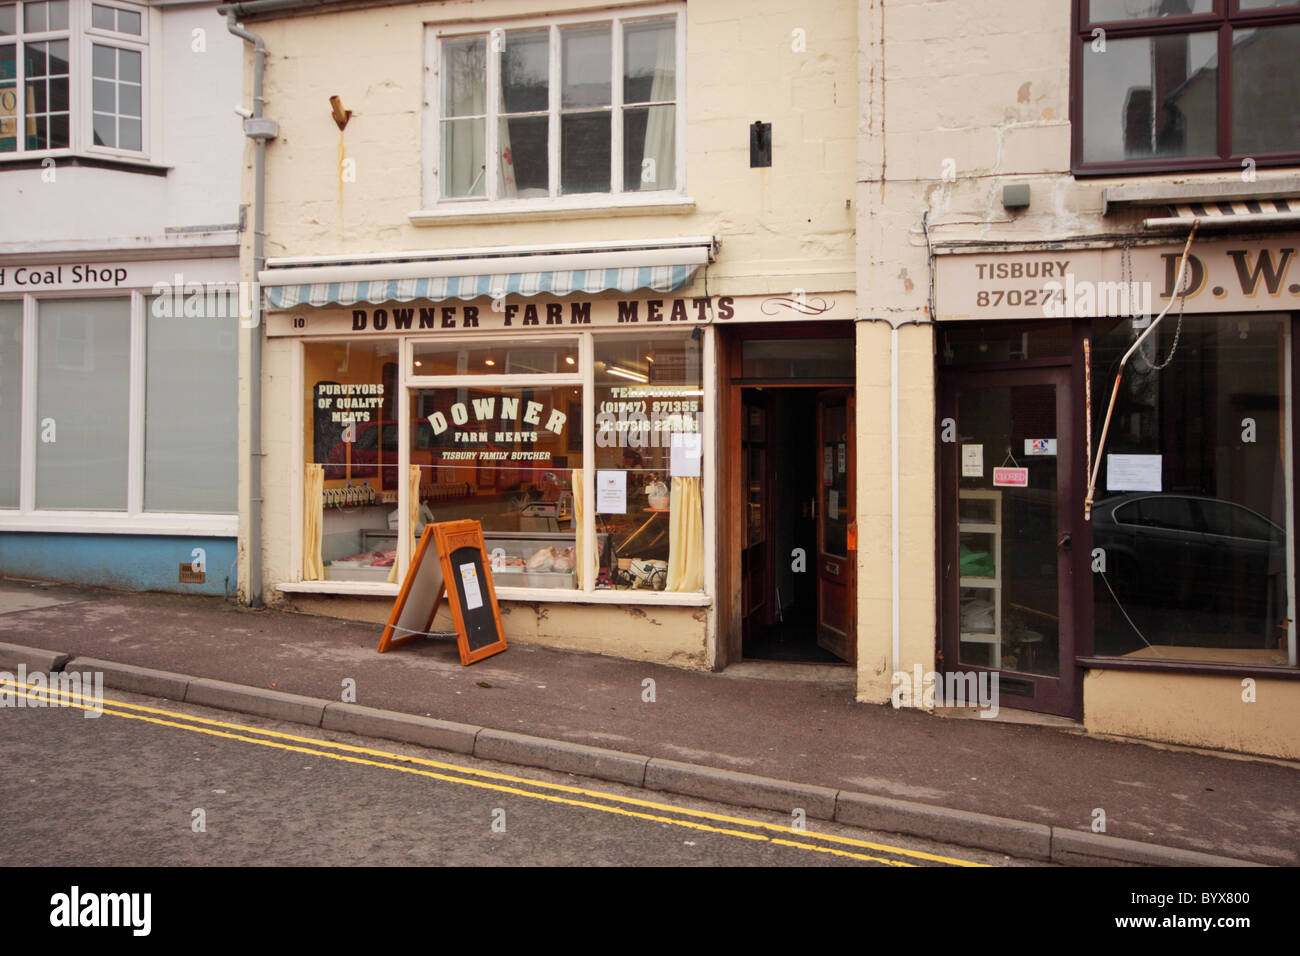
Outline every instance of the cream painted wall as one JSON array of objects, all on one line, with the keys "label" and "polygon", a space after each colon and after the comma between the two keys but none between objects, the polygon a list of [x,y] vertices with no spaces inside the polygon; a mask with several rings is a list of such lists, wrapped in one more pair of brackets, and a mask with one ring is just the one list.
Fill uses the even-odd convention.
[{"label": "cream painted wall", "polygon": [[1300,735],[1297,731],[1297,717],[1300,713],[1300,681],[1257,679],[1252,703],[1244,700],[1242,677],[1165,674],[1110,670],[1090,670],[1084,680],[1085,727],[1091,732],[1161,740],[1183,744],[1300,760]]},{"label": "cream painted wall", "polygon": [[[583,604],[501,601],[502,628],[508,643],[532,644],[611,655],[701,670],[710,667],[706,636],[708,609],[701,607],[610,606]],[[290,605],[303,612],[374,623],[376,645],[393,603],[390,599],[382,599],[295,594]],[[433,630],[455,630],[445,604],[433,621]]]},{"label": "cream painted wall", "polygon": [[[694,0],[686,5],[686,184],[696,209],[686,214],[629,213],[558,220],[412,225],[407,214],[421,208],[421,126],[425,56],[424,23],[481,21],[487,27],[524,16],[556,12],[554,5],[533,0],[481,0],[454,4],[419,3],[250,23],[269,49],[266,113],[279,121],[281,134],[268,151],[268,255],[309,255],[710,235],[720,238],[723,251],[707,277],[713,295],[852,289],[854,272],[853,166],[856,147],[855,6],[852,0]],[[773,124],[774,162],[769,169],[749,169],[749,124],[759,119]],[[354,115],[342,137],[345,156],[355,162],[356,182],[339,187],[339,131],[330,118],[329,96],[336,94]],[[609,3],[573,0],[564,11],[609,10]],[[806,30],[806,53],[791,50],[794,30]],[[615,5],[617,10],[636,11],[637,5]]]}]

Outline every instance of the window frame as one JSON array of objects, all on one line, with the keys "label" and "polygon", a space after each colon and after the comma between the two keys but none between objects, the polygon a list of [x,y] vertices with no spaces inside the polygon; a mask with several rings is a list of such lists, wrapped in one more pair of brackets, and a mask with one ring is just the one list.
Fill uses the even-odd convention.
[{"label": "window frame", "polygon": [[[608,12],[532,17],[457,25],[426,24],[425,36],[426,86],[421,149],[423,212],[439,216],[469,216],[508,212],[543,213],[566,210],[680,205],[686,197],[686,81],[685,6],[679,2],[630,8],[612,14]],[[670,18],[674,20],[675,66],[675,182],[673,188],[647,191],[623,189],[623,64],[625,25]],[[560,31],[564,27],[610,24],[611,28],[611,90],[610,191],[566,194],[560,191],[560,118],[561,114]],[[493,49],[492,36],[497,33],[542,29],[549,31],[548,197],[504,198],[500,195],[499,123],[503,114],[498,105],[500,82],[500,52]],[[485,163],[489,171],[483,197],[443,197],[441,193],[442,107],[442,41],[478,36],[486,40],[485,117]]]},{"label": "window frame", "polygon": [[[154,100],[149,54],[156,22],[146,5],[125,0],[69,0],[67,30],[41,32],[30,35],[38,40],[67,38],[68,45],[69,83],[69,146],[48,149],[26,149],[23,135],[17,135],[25,123],[23,86],[25,82],[23,46],[27,39],[24,31],[0,37],[0,45],[14,44],[16,60],[15,89],[18,93],[17,111],[15,116],[17,149],[0,153],[0,169],[7,163],[25,160],[90,155],[129,161],[148,162],[154,151],[151,104]],[[93,49],[96,44],[141,53],[141,148],[137,150],[98,145],[94,141],[93,76]],[[93,5],[105,6],[138,14],[141,19],[141,32],[139,36],[93,27]],[[16,3],[20,19],[23,0],[0,0]]]},{"label": "window frame", "polygon": [[[5,301],[22,302],[22,369],[20,427],[17,443],[19,459],[19,503],[17,508],[0,507],[0,532],[28,532],[100,534],[148,534],[190,536],[235,537],[238,531],[238,495],[234,510],[224,513],[145,511],[147,330],[149,290],[137,288],[42,292],[3,297]],[[130,307],[127,442],[127,498],[125,511],[105,511],[89,509],[41,509],[36,506],[36,459],[40,430],[38,415],[38,373],[39,304],[42,300],[91,299],[129,299]]]},{"label": "window frame", "polygon": [[[1240,10],[1240,0],[1212,0],[1212,12],[1182,16],[1111,21],[1090,20],[1092,0],[1073,0],[1070,67],[1071,172],[1077,177],[1149,174],[1189,171],[1241,170],[1247,158],[1260,168],[1300,165],[1300,145],[1288,152],[1253,155],[1231,151],[1232,98],[1232,38],[1234,29],[1300,24],[1300,4],[1278,9]],[[1106,41],[1217,31],[1217,66],[1216,155],[1210,156],[1084,162],[1083,59],[1085,45],[1093,41],[1093,29],[1104,29]]]},{"label": "window frame", "polygon": [[[412,375],[415,347],[424,344],[452,345],[503,342],[511,338],[498,332],[456,332],[438,335],[391,335],[364,337],[362,341],[398,344],[398,371],[395,385],[398,395],[399,474],[408,474],[411,461],[411,394],[427,388],[499,388],[579,386],[582,394],[584,495],[592,504],[582,530],[585,555],[596,558],[595,487],[596,440],[594,422],[596,340],[620,337],[645,337],[647,328],[604,328],[577,331],[579,360],[576,371],[530,375]],[[565,589],[497,586],[497,595],[502,600],[566,603],[693,606],[710,606],[715,602],[716,535],[704,534],[704,588],[697,592],[665,592],[642,590],[594,589],[594,575],[586,575],[583,588]],[[398,481],[397,583],[302,580],[303,544],[301,533],[289,535],[290,573],[287,579],[274,585],[281,592],[396,596],[411,562],[408,482]],[[716,341],[713,326],[708,325],[701,343],[701,432],[702,436],[701,489],[704,528],[716,527],[717,460],[716,456],[717,392]],[[306,347],[312,344],[358,340],[347,336],[306,336],[296,338],[292,390],[297,397],[308,394],[305,372]],[[308,450],[304,442],[306,401],[294,400],[295,461],[306,462]],[[298,468],[290,493],[291,514],[301,517],[306,504],[302,468]],[[556,340],[574,338],[573,332],[555,332]]]}]

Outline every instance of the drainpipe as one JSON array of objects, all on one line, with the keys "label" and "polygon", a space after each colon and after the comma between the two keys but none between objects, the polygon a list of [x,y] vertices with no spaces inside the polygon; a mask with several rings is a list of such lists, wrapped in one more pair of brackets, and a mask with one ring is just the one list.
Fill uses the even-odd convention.
[{"label": "drainpipe", "polygon": [[217,12],[226,14],[229,33],[253,44],[254,61],[253,112],[244,122],[244,133],[255,142],[254,185],[252,300],[250,317],[245,324],[251,324],[250,341],[250,437],[249,443],[250,499],[248,531],[249,553],[249,604],[253,607],[262,607],[262,480],[261,471],[263,454],[261,433],[262,395],[262,349],[263,341],[261,292],[257,277],[264,268],[265,204],[265,163],[267,142],[278,134],[278,123],[263,116],[263,85],[266,51],[262,38],[240,27],[237,22],[237,7],[220,7]]}]

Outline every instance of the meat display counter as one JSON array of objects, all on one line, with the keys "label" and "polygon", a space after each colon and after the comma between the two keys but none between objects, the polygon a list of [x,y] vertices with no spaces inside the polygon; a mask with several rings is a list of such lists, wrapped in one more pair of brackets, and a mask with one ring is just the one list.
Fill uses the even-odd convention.
[{"label": "meat display counter", "polygon": [[[489,558],[489,565],[496,584],[503,587],[559,588],[572,589],[576,587],[574,570],[576,563],[575,537],[573,531],[557,532],[500,532],[484,530],[484,536]],[[607,535],[599,534],[597,545],[598,551],[604,548]]]}]

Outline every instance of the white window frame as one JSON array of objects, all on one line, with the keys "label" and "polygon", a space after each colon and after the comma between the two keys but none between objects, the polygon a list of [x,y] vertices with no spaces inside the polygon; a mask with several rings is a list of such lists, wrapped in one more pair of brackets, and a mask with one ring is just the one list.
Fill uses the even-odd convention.
[{"label": "white window frame", "polygon": [[[22,46],[28,39],[21,31],[15,35],[0,36],[0,45],[14,44],[16,48],[16,87],[20,115],[17,121],[17,150],[0,153],[0,169],[6,162],[24,159],[84,155],[92,155],[146,162],[156,150],[151,106],[158,92],[153,90],[149,51],[155,40],[153,33],[157,19],[151,18],[148,6],[123,0],[69,0],[68,29],[34,34],[30,39],[38,40],[67,38],[69,47],[69,146],[51,149],[25,149],[23,131],[26,121],[21,112],[25,105]],[[141,150],[132,150],[95,145],[93,129],[93,48],[96,44],[135,51],[141,53]],[[141,33],[140,37],[92,27],[92,4],[127,10],[141,16]],[[20,8],[23,0],[16,0]]]},{"label": "white window frame", "polygon": [[[238,534],[238,512],[222,514],[167,512],[148,512],[144,510],[145,430],[147,290],[56,291],[4,298],[8,301],[22,301],[23,314],[21,426],[18,444],[20,459],[19,508],[0,508],[0,532],[58,532],[92,534],[145,534],[191,536],[234,537]],[[128,384],[127,472],[127,504],[125,511],[42,509],[36,508],[36,459],[40,428],[37,399],[39,308],[40,300],[104,298],[121,299],[130,297],[130,362]]]},{"label": "white window frame", "polygon": [[[426,83],[422,146],[423,209],[410,215],[415,223],[516,213],[546,215],[558,212],[603,209],[662,207],[666,212],[694,207],[686,193],[686,64],[685,5],[677,3],[628,8],[613,15],[580,14],[527,18],[449,26],[428,24],[425,33]],[[675,186],[671,190],[623,191],[623,27],[628,24],[674,18],[675,22]],[[560,194],[560,27],[611,24],[612,34],[611,81],[611,191],[602,193]],[[496,31],[550,30],[548,166],[551,196],[509,200],[500,197],[499,111],[497,107],[501,54],[493,49],[492,36]],[[439,171],[442,141],[441,41],[473,36],[485,37],[487,54],[485,156],[488,171],[485,197],[441,197]]]},{"label": "white window frame", "polygon": [[[716,534],[704,535],[704,585],[702,591],[685,593],[619,589],[594,590],[597,561],[594,513],[595,491],[594,363],[596,341],[622,336],[636,338],[656,333],[643,327],[577,331],[579,353],[576,371],[534,375],[412,375],[415,346],[429,344],[492,343],[515,337],[497,332],[458,332],[441,335],[388,336],[367,338],[363,341],[399,344],[398,388],[399,475],[407,475],[410,465],[411,391],[433,387],[443,388],[581,386],[584,423],[583,444],[584,500],[593,503],[583,529],[585,554],[590,566],[584,576],[584,587],[571,589],[499,586],[495,589],[500,600],[565,603],[685,606],[710,606],[715,602]],[[302,534],[292,533],[290,544],[291,579],[275,586],[287,593],[325,593],[388,596],[397,595],[411,561],[408,481],[398,481],[398,506],[400,519],[397,546],[398,583],[378,582],[302,581]],[[717,393],[714,328],[706,325],[701,346],[702,399],[700,417],[703,441],[702,481],[703,528],[717,527],[716,493]],[[294,395],[305,396],[304,366],[306,345],[319,342],[339,343],[338,336],[312,336],[296,340]],[[296,461],[305,462],[305,400],[294,401],[293,431],[296,438]],[[301,516],[305,502],[302,468],[291,486],[291,514]],[[573,331],[555,332],[555,340],[573,340]],[[300,517],[291,526],[301,527]]]}]

